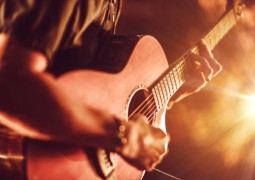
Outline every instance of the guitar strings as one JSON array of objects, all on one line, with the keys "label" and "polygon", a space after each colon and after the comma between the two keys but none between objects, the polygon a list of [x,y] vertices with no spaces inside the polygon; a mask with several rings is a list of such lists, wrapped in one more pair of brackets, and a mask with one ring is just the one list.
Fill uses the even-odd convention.
[{"label": "guitar strings", "polygon": [[[129,117],[129,118],[133,116],[138,111],[141,106],[142,108],[138,113],[144,114],[145,113],[141,113],[145,108],[146,110],[146,106],[148,105],[148,102],[152,102],[150,101],[154,100],[153,94],[150,94],[137,108],[133,111]],[[157,109],[154,103],[153,103],[154,105],[151,109],[153,110],[157,110]],[[163,101],[168,101],[165,99],[163,99]],[[153,111],[152,115],[153,114],[157,111],[153,112],[155,111]],[[174,77],[178,77],[175,75],[174,73]],[[148,110],[150,111],[152,110]]]},{"label": "guitar strings", "polygon": [[[146,107],[145,105],[147,105],[149,100],[150,103],[153,99],[154,100],[153,94],[150,94],[139,106],[135,109],[129,117],[131,117],[138,111],[141,106],[143,108],[137,113],[141,113]],[[178,69],[178,71],[180,71],[183,70],[186,65],[184,62],[184,61],[180,63],[184,64],[183,68],[182,66],[181,69],[182,70]],[[163,99],[163,101],[167,101],[170,97],[170,96],[166,98],[168,99]],[[177,77],[175,73],[173,75],[175,76],[171,78],[173,78]],[[155,108],[155,107],[156,106],[152,107]],[[169,88],[172,89],[174,88]],[[182,58],[181,60],[183,60]],[[165,77],[166,79],[166,76]],[[149,99],[150,98],[152,99]]]},{"label": "guitar strings", "polygon": [[[188,62],[190,65],[189,56],[193,53],[198,54],[198,47],[196,46],[195,45],[192,49],[192,50],[186,52],[178,61],[182,64],[181,68],[177,69],[177,72],[172,75],[174,76],[170,78],[176,79],[180,79],[179,77],[178,74],[179,74],[183,75],[183,73],[185,70],[187,74],[187,66]],[[157,109],[154,102],[154,106],[151,108],[149,109],[148,107],[149,112],[145,113],[144,113],[148,119],[149,120],[148,123],[149,123],[154,120],[154,116],[155,116]],[[176,89],[174,90],[173,90],[173,94],[170,95],[172,96],[174,94],[177,89],[178,88],[169,87],[169,89]],[[169,97],[163,100],[168,101],[170,97]],[[139,113],[143,112],[140,109]],[[178,84],[181,84],[180,80]],[[147,107],[143,107],[143,109],[145,108]],[[172,82],[171,80],[170,82]]]},{"label": "guitar strings", "polygon": [[[146,116],[148,118],[148,123],[149,123],[154,120],[154,116],[156,115],[156,111],[154,111],[153,109],[149,110],[149,112],[148,113],[150,113],[150,114],[146,114]],[[183,68],[179,70],[180,73],[182,71],[187,68]],[[156,106],[153,107],[156,108]],[[151,110],[152,110],[152,113],[151,113]],[[167,101],[167,100],[166,100]],[[157,109],[156,109],[157,110]]]},{"label": "guitar strings", "polygon": [[181,179],[177,177],[163,171],[159,169],[155,168],[154,169],[154,170],[168,177],[169,179],[169,177],[173,179],[180,180],[181,180]]},{"label": "guitar strings", "polygon": [[[129,117],[132,117],[133,115],[134,114],[138,111],[141,106],[143,108],[141,109],[140,109],[139,113],[141,113],[146,107],[147,106],[144,106],[148,104],[148,100],[150,102],[155,99],[153,97],[152,95],[154,94],[151,94],[140,104],[141,105],[137,107]],[[184,71],[183,70],[186,66],[186,64],[185,65],[184,61],[180,63],[184,64],[183,68],[181,65],[181,69],[178,69],[178,71],[182,71],[180,70]],[[172,78],[176,79],[175,77],[177,77],[176,74],[177,73],[174,73],[171,75],[175,76],[170,78]],[[155,103],[154,105],[151,109],[153,110],[157,110],[155,106]],[[184,59],[185,58],[181,58],[177,61],[181,62],[179,61]],[[150,115],[147,116],[150,116],[154,114],[155,114],[156,111],[155,112],[153,111],[154,112]],[[168,101],[169,96],[167,99]],[[149,110],[149,111],[150,112],[152,110]],[[166,101],[165,98],[164,100]],[[171,80],[170,81],[171,83]]]},{"label": "guitar strings", "polygon": [[[172,89],[174,89],[170,87],[168,83],[163,83],[165,86],[165,91],[164,89],[165,93],[164,92],[165,96],[164,101],[163,103],[168,102],[169,98],[171,97],[171,93],[168,92]],[[154,108],[156,108],[155,103],[153,103],[154,106],[150,109],[148,106],[147,111],[144,112],[145,115],[149,117],[147,118],[150,119],[152,115],[156,114],[155,113],[154,110],[158,110]],[[183,67],[185,66],[180,66],[182,67],[178,69],[179,74],[183,75],[182,74],[182,73],[186,68]],[[181,62],[182,65],[185,62]],[[179,77],[178,74],[177,72],[177,77]],[[164,80],[166,78],[163,78],[163,82]],[[151,112],[151,110],[153,110],[152,114]],[[166,79],[165,81],[167,81]],[[176,87],[175,89],[177,89]],[[150,112],[151,114],[149,114]]]},{"label": "guitar strings", "polygon": [[[147,122],[150,123],[153,119],[153,118],[157,111],[157,108],[155,103],[152,103],[155,101],[153,101],[154,99],[151,93],[150,96],[146,99],[144,101],[141,105],[145,105],[141,107],[143,108],[137,113],[143,114],[147,117],[149,121]],[[178,71],[180,75],[181,73],[182,75],[182,73],[186,68],[185,60],[180,63],[185,65],[182,66],[176,71],[177,73],[174,73],[174,77],[171,78],[173,78],[178,77]],[[165,101],[169,101],[167,100],[171,97],[170,96],[162,100]],[[138,107],[135,111],[139,111],[137,110],[142,106]],[[142,112],[145,108],[146,111],[142,113]],[[164,94],[166,95],[166,91]],[[148,108],[148,104],[150,104],[149,106]],[[171,89],[170,86],[169,89]],[[176,87],[175,89],[177,89]],[[152,100],[153,102],[151,102]],[[180,85],[180,82],[179,83]]]},{"label": "guitar strings", "polygon": [[[204,39],[208,45],[210,49],[213,49],[216,44],[217,44],[217,40],[216,39],[220,40],[228,31],[235,23],[236,22],[230,20],[234,19],[233,17],[233,10],[232,10],[224,17],[222,21],[213,28]],[[152,93],[150,93],[150,95],[132,112],[129,116],[129,118],[131,118],[136,114],[144,114],[148,119],[148,123],[150,123],[158,110],[163,107],[163,106],[159,105],[159,109],[157,107]],[[177,88],[173,88],[173,84],[177,84],[167,78],[167,77],[172,70],[161,80],[157,85],[161,83],[163,84],[165,83],[161,81],[167,81],[166,86],[161,87],[160,94],[162,95],[158,95],[159,99],[158,100],[162,99],[161,102],[163,104],[173,95],[178,87]],[[181,62],[181,60],[187,60],[187,57],[192,53],[198,54],[198,47],[194,46],[191,50],[185,53],[182,57],[177,60],[177,64]],[[182,71],[187,70],[185,62],[184,61],[184,66],[180,66],[182,67],[178,70],[178,72]],[[175,81],[177,76],[178,79],[178,73],[172,73],[172,77]],[[173,93],[169,92],[170,96],[166,91],[168,89],[169,91],[173,89]],[[220,31],[220,33],[217,33],[217,29],[221,30],[223,27],[223,31]],[[226,30],[225,25],[225,24],[230,24]],[[170,82],[172,86],[171,88],[170,86]],[[190,63],[189,61],[186,62]]]},{"label": "guitar strings", "polygon": [[233,27],[236,22],[234,11],[233,8],[222,20],[222,21],[213,28],[208,34],[208,35],[204,38],[208,45],[209,45],[210,49],[213,49],[219,40]]},{"label": "guitar strings", "polygon": [[[144,114],[148,119],[149,120],[148,123],[149,123],[154,120],[155,119],[153,119],[156,113],[157,109],[157,106],[156,108],[155,104],[154,102],[152,108],[151,105],[149,107],[143,106],[138,113]],[[198,53],[198,49],[196,45],[195,47],[192,48],[192,51],[189,51],[181,58],[178,60],[181,62],[181,64],[185,64],[178,69],[177,68],[177,72],[182,75],[184,74],[180,72],[187,71],[187,66],[185,62],[185,61],[186,59],[187,60],[191,53]],[[175,79],[179,77],[178,74],[178,73],[173,73],[173,77],[171,78]],[[168,98],[163,99],[163,101],[169,101],[167,100],[171,97],[166,97]],[[170,87],[167,89],[177,89],[176,87],[172,88]],[[153,96],[149,101],[150,104],[151,100],[154,100]],[[146,111],[142,113],[142,112],[145,108],[146,110]],[[173,84],[171,80],[170,79],[171,84]],[[189,63],[190,61],[186,61]],[[169,83],[166,84],[169,85]],[[148,104],[147,102],[146,106]],[[182,61],[179,60],[184,60]],[[171,95],[173,95],[172,93]],[[185,56],[185,59],[184,58]],[[180,82],[179,83],[180,85]]]},{"label": "guitar strings", "polygon": [[[149,121],[147,122],[149,123],[154,120],[154,117],[156,113],[156,111],[152,111],[152,112],[150,111],[154,109],[150,109],[148,113],[147,115],[146,113],[146,118],[147,116]],[[182,67],[184,68],[179,69],[179,72],[181,72],[185,70],[186,68],[186,66]],[[153,107],[156,108],[156,106]]]}]

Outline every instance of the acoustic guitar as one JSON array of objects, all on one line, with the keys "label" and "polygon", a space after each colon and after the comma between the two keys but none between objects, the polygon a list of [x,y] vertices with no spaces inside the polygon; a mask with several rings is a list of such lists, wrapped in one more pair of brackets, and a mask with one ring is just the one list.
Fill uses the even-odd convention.
[{"label": "acoustic guitar", "polygon": [[[59,76],[57,80],[59,85],[75,97],[78,101],[82,101],[86,106],[117,115],[121,118],[127,120],[138,113],[143,114],[148,118],[148,123],[161,129],[166,133],[165,122],[165,114],[168,101],[173,95],[183,84],[187,75],[188,68],[190,68],[189,61],[189,57],[192,53],[196,54],[200,53],[196,45],[189,50],[169,67],[169,65],[163,50],[161,46],[157,40],[151,36],[147,35],[143,36],[130,36],[114,35],[108,38],[98,54],[98,59],[111,60],[111,62],[121,62],[116,68],[116,72],[111,72],[107,71],[108,66],[101,67],[97,67],[96,63],[94,69],[78,69],[67,72]],[[19,158],[25,157],[25,169],[27,178],[33,180],[53,180],[58,179],[65,180],[78,179],[82,180],[87,179],[117,179],[126,180],[141,179],[144,172],[130,165],[117,154],[100,149],[83,148],[48,142],[26,139],[24,156],[8,156],[8,154],[2,154],[0,158],[5,159],[19,157]],[[218,43],[236,23],[241,16],[242,6],[237,6],[229,11],[209,33],[203,38],[211,51]],[[110,68],[113,64],[108,64]]]}]

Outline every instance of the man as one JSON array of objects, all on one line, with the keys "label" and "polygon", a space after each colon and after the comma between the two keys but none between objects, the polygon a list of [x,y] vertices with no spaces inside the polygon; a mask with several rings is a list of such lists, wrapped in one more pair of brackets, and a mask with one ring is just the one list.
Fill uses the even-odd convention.
[{"label": "man", "polygon": [[[75,101],[73,95],[65,92],[56,81],[56,78],[47,71],[54,63],[57,56],[71,52],[75,49],[75,57],[81,53],[81,49],[86,51],[86,59],[83,63],[89,67],[96,49],[105,35],[114,31],[116,20],[119,13],[120,2],[109,0],[83,0],[72,1],[68,0],[56,1],[46,0],[42,1],[32,0],[26,1],[6,0],[1,2],[0,41],[0,55],[1,59],[0,80],[0,122],[4,125],[29,138],[47,141],[61,142],[82,147],[102,148],[119,153],[127,162],[140,169],[151,170],[160,163],[166,152],[166,146],[169,141],[169,136],[162,131],[147,124],[144,116],[138,115],[126,122],[117,118],[106,112],[100,112],[96,109],[87,108],[80,102]],[[194,55],[193,60],[199,61],[199,67],[190,72],[197,80],[193,84],[192,89],[188,84],[172,97],[170,105],[186,96],[199,90],[214,76],[221,70],[221,66],[207,49],[202,41],[200,47],[203,57]],[[125,130],[119,130],[122,126]]]}]

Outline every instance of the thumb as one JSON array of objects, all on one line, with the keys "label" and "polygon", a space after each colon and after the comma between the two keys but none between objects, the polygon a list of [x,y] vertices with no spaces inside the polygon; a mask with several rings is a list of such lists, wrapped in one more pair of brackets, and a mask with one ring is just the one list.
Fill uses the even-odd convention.
[{"label": "thumb", "polygon": [[130,121],[137,122],[146,123],[147,125],[148,121],[148,120],[146,116],[141,114],[137,114],[133,116],[130,120]]}]

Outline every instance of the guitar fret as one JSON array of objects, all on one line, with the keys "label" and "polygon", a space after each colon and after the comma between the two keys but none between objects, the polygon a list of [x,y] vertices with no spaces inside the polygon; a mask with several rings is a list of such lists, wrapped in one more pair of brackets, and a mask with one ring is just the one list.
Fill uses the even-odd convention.
[{"label": "guitar fret", "polygon": [[180,77],[180,81],[184,81],[184,74],[185,64],[183,60],[180,64],[181,64],[180,72],[180,76],[178,77]]},{"label": "guitar fret", "polygon": [[176,87],[176,92],[179,87],[179,83],[180,85],[179,80],[177,74],[177,72],[175,77]]},{"label": "guitar fret", "polygon": [[178,87],[178,79],[176,79],[177,77],[176,68],[174,68],[173,71],[174,75],[175,87],[175,93],[177,91]]},{"label": "guitar fret", "polygon": [[236,24],[236,20],[234,10],[231,10],[221,21],[221,22],[216,25],[204,38],[208,47],[212,50],[217,44],[231,28]]},{"label": "guitar fret", "polygon": [[177,86],[176,77],[175,68],[173,68],[173,80],[175,85],[174,86],[174,90],[176,93]]},{"label": "guitar fret", "polygon": [[160,82],[162,89],[164,100],[165,103],[167,100],[166,88],[165,88],[163,80],[160,81]]},{"label": "guitar fret", "polygon": [[175,93],[176,85],[176,84],[173,71],[171,73],[172,77],[171,75],[171,80],[173,87],[173,95]]},{"label": "guitar fret", "polygon": [[159,93],[161,102],[161,108],[164,104],[164,99],[163,95],[162,88],[159,83],[158,85],[157,85],[159,89]]},{"label": "guitar fret", "polygon": [[164,104],[164,98],[162,88],[160,85],[160,83],[157,85],[160,91],[159,90],[160,94],[161,102],[161,108]]},{"label": "guitar fret", "polygon": [[153,97],[154,97],[157,109],[158,111],[160,108],[157,96],[156,94],[158,93],[155,92],[155,88],[153,88],[152,91]]},{"label": "guitar fret", "polygon": [[173,84],[171,79],[172,79],[171,73],[168,74],[168,79],[171,89],[171,97],[174,93],[174,89]]},{"label": "guitar fret", "polygon": [[167,82],[167,78],[165,77],[164,76],[163,81],[166,89],[167,97],[167,101],[170,97],[170,90]]},{"label": "guitar fret", "polygon": [[176,71],[176,78],[175,76],[177,84],[177,90],[180,86],[180,80],[179,71],[180,70]]},{"label": "guitar fret", "polygon": [[184,81],[184,76],[185,62],[183,61],[181,61],[180,75],[180,80],[183,81]]},{"label": "guitar fret", "polygon": [[162,107],[161,102],[160,95],[159,94],[159,90],[157,86],[155,86],[155,89],[158,102],[159,106],[160,109]]},{"label": "guitar fret", "polygon": [[170,71],[169,75],[169,79],[171,86],[172,94],[171,95],[175,94],[174,93],[174,87],[173,78],[172,71]]},{"label": "guitar fret", "polygon": [[158,85],[155,86],[157,94],[157,95],[159,106],[160,109],[162,107],[160,95],[160,91],[158,87]]},{"label": "guitar fret", "polygon": [[176,79],[178,83],[178,87],[177,87],[178,89],[181,85],[182,80],[181,79],[182,73],[181,68],[182,70],[181,65],[181,61],[178,65],[178,69],[176,73],[177,74]]},{"label": "guitar fret", "polygon": [[160,88],[157,84],[158,94],[159,101],[160,107],[160,109],[163,105],[162,98],[161,93],[162,93]]},{"label": "guitar fret", "polygon": [[169,72],[167,75],[167,79],[166,77],[169,87],[169,92],[171,97],[173,95],[172,91],[173,89],[170,79],[171,78]]}]

